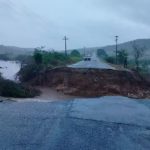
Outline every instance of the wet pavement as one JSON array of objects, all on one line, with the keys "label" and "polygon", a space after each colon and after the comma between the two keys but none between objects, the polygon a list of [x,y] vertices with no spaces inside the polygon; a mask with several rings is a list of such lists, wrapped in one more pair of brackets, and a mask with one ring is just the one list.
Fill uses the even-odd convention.
[{"label": "wet pavement", "polygon": [[41,150],[150,150],[150,100],[132,100],[128,98],[122,97],[101,97],[103,98],[85,99],[76,99],[68,101],[50,102],[20,102],[22,103],[14,102],[8,102],[0,103],[0,149],[3,150],[34,150],[32,149]]},{"label": "wet pavement", "polygon": [[90,59],[92,60],[88,61],[85,61],[83,60],[72,65],[67,66],[69,67],[72,68],[89,68],[104,69],[115,69],[115,68],[105,62],[97,57],[96,53],[93,53],[93,54]]}]

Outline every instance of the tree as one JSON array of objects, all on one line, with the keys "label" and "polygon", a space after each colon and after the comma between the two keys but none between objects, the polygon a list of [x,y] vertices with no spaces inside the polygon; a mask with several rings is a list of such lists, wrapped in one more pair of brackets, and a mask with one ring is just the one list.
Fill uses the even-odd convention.
[{"label": "tree", "polygon": [[71,56],[76,57],[80,57],[81,56],[79,51],[78,50],[74,50],[71,52]]},{"label": "tree", "polygon": [[125,65],[124,66],[126,69],[128,65],[128,54],[126,50],[121,50],[119,51],[118,52],[118,60],[119,64]]},{"label": "tree", "polygon": [[114,64],[116,63],[116,57],[114,56],[107,56],[105,59],[105,61],[109,63]]},{"label": "tree", "polygon": [[98,57],[105,59],[107,56],[108,58],[108,56],[105,50],[103,49],[98,49],[97,52]]},{"label": "tree", "polygon": [[140,60],[143,56],[146,48],[145,47],[141,47],[139,46],[135,43],[133,43],[133,47],[134,59],[136,67],[137,72],[139,72],[140,66]]},{"label": "tree", "polygon": [[40,65],[38,64],[42,64],[43,60],[42,54],[40,50],[36,49],[35,48],[34,55],[33,56],[36,63],[36,64]]}]

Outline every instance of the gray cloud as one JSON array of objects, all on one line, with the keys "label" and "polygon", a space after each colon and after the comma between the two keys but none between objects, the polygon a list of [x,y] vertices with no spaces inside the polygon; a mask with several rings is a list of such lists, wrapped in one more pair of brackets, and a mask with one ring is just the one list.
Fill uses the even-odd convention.
[{"label": "gray cloud", "polygon": [[113,44],[114,40],[114,35],[120,35],[120,42],[122,42],[137,38],[148,38],[150,34],[150,30],[149,27],[150,23],[149,14],[148,16],[150,1],[148,0],[141,0],[143,1],[135,0],[134,1],[128,0],[65,0],[54,0],[56,1],[46,0],[0,0],[0,16],[1,20],[0,27],[0,43],[7,45],[13,45],[25,47],[34,47],[42,45],[46,45],[48,47],[58,49],[63,49],[64,44],[62,38],[66,33],[70,39],[68,45],[69,43],[69,48],[77,48],[85,46],[89,47],[96,46],[101,46],[109,44]]}]

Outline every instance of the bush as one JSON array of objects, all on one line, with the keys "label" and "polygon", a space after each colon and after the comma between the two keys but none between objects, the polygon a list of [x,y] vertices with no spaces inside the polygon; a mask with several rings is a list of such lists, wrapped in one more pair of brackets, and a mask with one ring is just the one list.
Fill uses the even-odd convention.
[{"label": "bush", "polygon": [[103,59],[106,59],[108,56],[106,52],[104,52],[106,51],[102,49],[98,49],[97,52],[97,56]]},{"label": "bush", "polygon": [[0,81],[0,95],[6,97],[22,98],[34,97],[38,95],[39,95],[40,92],[32,88],[25,86],[22,85],[9,80],[6,80],[1,78]]},{"label": "bush", "polygon": [[43,66],[42,65],[38,65],[33,63],[34,64],[25,65],[21,68],[19,72],[18,71],[19,80],[22,82],[26,81],[26,82],[32,79],[38,75],[43,68]]},{"label": "bush", "polygon": [[81,57],[80,52],[77,50],[73,50],[70,55],[72,57]]},{"label": "bush", "polygon": [[73,50],[70,55],[69,58],[70,56],[71,63],[75,63],[82,60],[80,59],[82,58],[81,55],[78,50]]},{"label": "bush", "polygon": [[116,62],[116,58],[113,56],[108,56],[104,59],[109,63],[115,64]]},{"label": "bush", "polygon": [[34,55],[32,57],[33,61],[30,60],[30,63],[27,63],[23,64],[21,69],[18,74],[19,78],[21,82],[27,82],[33,79],[37,76],[42,72],[46,70],[48,66],[49,69],[50,68],[66,66],[66,65],[77,62],[77,61],[81,60],[81,56],[78,55],[76,51],[73,51],[72,55],[67,55],[67,57],[64,53],[56,52],[50,52],[39,50],[35,50]]},{"label": "bush", "polygon": [[43,63],[43,59],[42,52],[40,50],[36,50],[35,49],[34,54],[33,56],[36,64],[42,64]]},{"label": "bush", "polygon": [[4,60],[5,61],[10,60],[10,56],[9,58],[8,54],[0,54],[0,60]]}]

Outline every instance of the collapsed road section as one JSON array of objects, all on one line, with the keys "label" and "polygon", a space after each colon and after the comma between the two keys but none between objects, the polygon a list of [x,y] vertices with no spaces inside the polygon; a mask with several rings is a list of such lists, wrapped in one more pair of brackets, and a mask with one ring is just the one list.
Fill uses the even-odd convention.
[{"label": "collapsed road section", "polygon": [[54,88],[58,91],[60,91],[66,94],[71,95],[77,96],[92,97],[110,95],[121,95],[136,98],[145,98],[150,97],[150,83],[149,83],[142,78],[138,73],[131,71],[122,70],[102,69],[87,68],[81,69],[83,68],[78,68],[60,67],[62,68],[57,68],[50,70],[48,70],[42,73],[38,76],[32,80],[30,84],[35,85],[45,86]]}]

